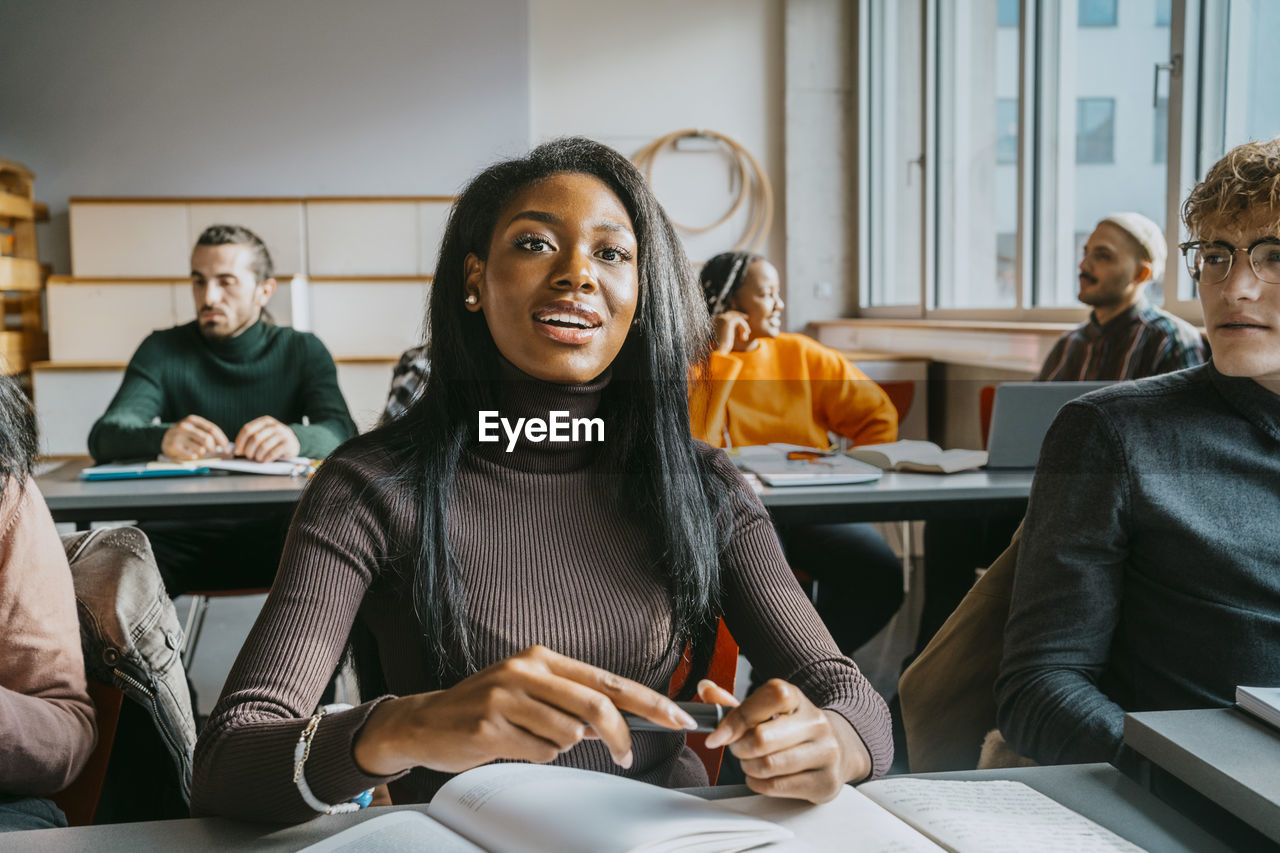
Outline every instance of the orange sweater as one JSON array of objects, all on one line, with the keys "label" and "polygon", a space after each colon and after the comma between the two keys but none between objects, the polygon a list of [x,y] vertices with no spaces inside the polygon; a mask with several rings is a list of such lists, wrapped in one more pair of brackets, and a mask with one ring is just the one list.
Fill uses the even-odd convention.
[{"label": "orange sweater", "polygon": [[801,334],[782,334],[775,338],[759,338],[756,349],[728,354],[712,353],[708,382],[691,386],[691,421],[694,436],[716,447],[726,446],[726,432],[730,446],[744,446],[781,442],[818,447],[828,446],[828,431],[847,437],[855,444],[887,443],[897,439],[897,412],[885,391],[838,353]]}]

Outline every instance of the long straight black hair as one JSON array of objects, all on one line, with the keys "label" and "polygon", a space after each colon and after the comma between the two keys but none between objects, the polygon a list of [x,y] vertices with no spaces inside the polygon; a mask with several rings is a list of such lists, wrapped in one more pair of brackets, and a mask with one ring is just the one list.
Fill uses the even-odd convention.
[{"label": "long straight black hair", "polygon": [[[719,554],[729,533],[724,490],[716,487],[707,461],[695,451],[690,432],[687,390],[689,376],[710,351],[710,325],[704,302],[673,227],[637,169],[615,150],[585,138],[564,138],[541,145],[525,157],[492,165],[472,180],[454,203],[442,242],[430,296],[426,324],[430,370],[423,391],[403,416],[366,435],[366,445],[395,459],[397,482],[417,500],[419,529],[412,584],[415,608],[426,641],[437,661],[441,686],[476,670],[459,570],[446,536],[447,505],[460,458],[474,430],[477,410],[494,408],[500,357],[482,315],[464,310],[464,260],[469,253],[485,260],[500,213],[521,191],[555,174],[576,173],[595,177],[611,189],[630,215],[636,237],[639,289],[636,320],[612,368],[612,379],[602,394],[600,413],[610,425],[610,461],[627,473],[638,517],[652,519],[653,533],[661,548],[659,571],[666,577],[672,611],[670,644],[692,645],[692,674],[705,673],[719,615]],[[698,679],[686,679],[687,694]]]}]

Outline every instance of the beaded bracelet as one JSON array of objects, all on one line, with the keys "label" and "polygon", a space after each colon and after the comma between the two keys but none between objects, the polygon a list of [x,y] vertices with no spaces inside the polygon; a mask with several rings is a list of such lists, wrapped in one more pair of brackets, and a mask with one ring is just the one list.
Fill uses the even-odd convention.
[{"label": "beaded bracelet", "polygon": [[305,778],[304,769],[320,719],[328,713],[349,710],[353,706],[343,703],[337,703],[321,707],[313,716],[301,733],[294,752],[294,767],[293,780],[307,805],[316,811],[326,814],[337,814],[351,812],[367,807],[372,801],[373,788],[359,794],[350,801],[332,805],[327,804],[318,799],[311,790]]}]

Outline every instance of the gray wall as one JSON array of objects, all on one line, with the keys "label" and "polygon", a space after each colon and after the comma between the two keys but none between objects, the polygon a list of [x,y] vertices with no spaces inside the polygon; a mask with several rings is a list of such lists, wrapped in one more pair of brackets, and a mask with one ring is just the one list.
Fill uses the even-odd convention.
[{"label": "gray wall", "polygon": [[103,0],[0,0],[0,155],[24,163],[36,173],[36,196],[49,204],[55,221],[41,229],[42,255],[66,273],[66,200],[77,195],[322,195],[451,194],[481,165],[527,148],[530,136],[528,5],[510,0],[367,0],[357,3],[334,0]]}]

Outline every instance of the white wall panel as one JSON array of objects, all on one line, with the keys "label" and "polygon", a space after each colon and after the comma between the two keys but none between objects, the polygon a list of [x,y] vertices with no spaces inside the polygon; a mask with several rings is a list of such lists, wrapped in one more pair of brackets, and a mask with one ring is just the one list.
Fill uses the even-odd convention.
[{"label": "white wall panel", "polygon": [[39,424],[41,453],[45,455],[86,455],[88,434],[93,424],[104,412],[119,386],[123,375],[123,368],[99,369],[50,369],[37,367],[32,370],[33,393]]},{"label": "white wall panel", "polygon": [[305,206],[310,276],[343,276],[418,275],[420,259],[417,203],[411,201],[371,202],[307,202]]},{"label": "white wall panel", "polygon": [[340,360],[336,362],[338,382],[352,416],[361,432],[367,431],[376,425],[384,409],[389,392],[393,369],[398,359],[392,358],[382,362],[361,361],[355,362],[344,362]]},{"label": "white wall panel", "polygon": [[50,361],[127,361],[139,344],[151,331],[171,327],[175,322],[174,287],[167,283],[147,283],[61,284],[53,281],[47,287],[47,301],[50,342]]},{"label": "white wall panel", "polygon": [[150,204],[138,203],[93,203],[73,204],[70,212],[73,274],[79,277],[185,277],[190,273],[190,242],[188,238],[187,205],[183,202]]},{"label": "white wall panel", "polygon": [[419,245],[421,254],[419,273],[425,275],[434,275],[440,245],[443,238],[451,206],[451,202],[421,202],[418,206]]},{"label": "white wall panel", "polygon": [[286,277],[304,271],[303,211],[301,201],[283,202],[254,202],[233,203],[194,203],[189,205],[189,225],[187,247],[193,246],[200,233],[207,227],[214,224],[232,224],[247,227],[261,238],[267,246],[277,275]]},{"label": "white wall panel", "polygon": [[311,281],[309,285],[311,318],[311,328],[336,357],[382,356],[397,357],[405,350],[421,343],[425,304],[429,284],[421,281]]}]

